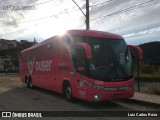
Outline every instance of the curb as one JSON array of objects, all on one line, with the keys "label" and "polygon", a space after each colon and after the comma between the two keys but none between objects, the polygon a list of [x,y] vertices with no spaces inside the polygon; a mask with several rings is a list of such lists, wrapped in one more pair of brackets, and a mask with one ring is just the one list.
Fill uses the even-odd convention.
[{"label": "curb", "polygon": [[134,99],[130,98],[132,99],[123,100],[123,102],[133,103],[137,102],[135,103],[143,105],[148,105],[152,107],[158,108],[160,111],[160,103],[155,103],[147,101],[137,100],[139,99]]}]

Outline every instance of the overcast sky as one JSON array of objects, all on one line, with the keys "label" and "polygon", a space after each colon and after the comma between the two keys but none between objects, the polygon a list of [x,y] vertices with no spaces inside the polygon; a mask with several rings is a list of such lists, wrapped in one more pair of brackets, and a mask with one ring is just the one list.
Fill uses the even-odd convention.
[{"label": "overcast sky", "polygon": [[[70,29],[85,29],[85,17],[72,0],[11,0],[0,0],[0,38],[12,40],[16,39],[17,40],[27,40],[32,41],[36,38],[37,42],[41,42],[43,40]],[[118,34],[124,37],[128,44],[132,44],[136,45],[148,42],[155,41],[160,41],[160,0],[89,0],[90,4],[90,29],[96,30],[105,31]],[[85,12],[85,0],[75,0],[76,2],[81,8]]]}]

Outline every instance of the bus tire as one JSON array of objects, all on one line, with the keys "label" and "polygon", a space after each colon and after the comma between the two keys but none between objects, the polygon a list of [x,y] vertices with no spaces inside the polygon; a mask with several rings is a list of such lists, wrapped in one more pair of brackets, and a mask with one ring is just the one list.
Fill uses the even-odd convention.
[{"label": "bus tire", "polygon": [[72,102],[74,101],[74,98],[73,98],[71,85],[67,82],[64,84],[64,91],[63,92],[65,97],[67,101]]},{"label": "bus tire", "polygon": [[27,84],[27,88],[33,88],[32,81],[31,77],[28,77],[27,79],[26,86]]}]

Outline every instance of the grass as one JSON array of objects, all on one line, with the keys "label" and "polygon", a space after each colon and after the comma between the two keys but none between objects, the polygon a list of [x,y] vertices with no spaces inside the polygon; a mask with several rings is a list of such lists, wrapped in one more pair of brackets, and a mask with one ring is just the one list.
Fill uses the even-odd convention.
[{"label": "grass", "polygon": [[[144,81],[149,82],[160,82],[160,72],[154,72],[156,73],[149,74],[141,73],[139,74],[140,80],[141,81],[146,82]],[[137,78],[137,73],[133,74],[135,75],[135,78]]]}]

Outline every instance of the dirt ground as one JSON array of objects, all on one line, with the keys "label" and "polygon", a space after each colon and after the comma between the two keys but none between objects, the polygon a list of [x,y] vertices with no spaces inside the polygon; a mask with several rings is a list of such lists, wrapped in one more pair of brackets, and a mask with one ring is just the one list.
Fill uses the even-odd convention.
[{"label": "dirt ground", "polygon": [[0,76],[0,93],[3,93],[18,87],[19,88],[23,87],[26,85],[21,83],[23,82],[20,81],[19,75],[12,75],[10,76]]}]

